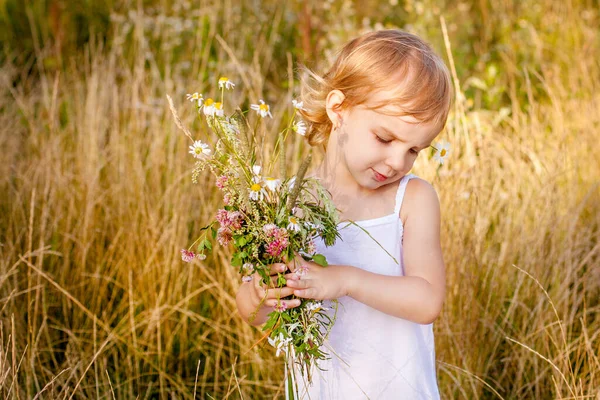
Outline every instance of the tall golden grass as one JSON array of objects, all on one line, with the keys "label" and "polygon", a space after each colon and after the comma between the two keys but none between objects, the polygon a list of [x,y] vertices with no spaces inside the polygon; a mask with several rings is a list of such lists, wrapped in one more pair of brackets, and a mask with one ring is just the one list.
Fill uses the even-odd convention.
[{"label": "tall golden grass", "polygon": [[[0,165],[0,394],[6,398],[282,398],[282,364],[268,347],[263,349],[262,332],[245,324],[236,314],[235,295],[239,279],[228,263],[229,251],[219,247],[204,263],[182,264],[178,254],[221,203],[208,173],[197,186],[191,183],[186,139],[174,126],[164,95],[178,99],[184,121],[200,137],[208,133],[183,98],[186,92],[210,92],[221,74],[239,83],[231,102],[244,106],[263,97],[272,103],[274,118],[267,128],[273,135],[288,118],[288,104],[298,87],[293,71],[303,50],[281,46],[288,10],[284,5],[245,16],[231,5],[203,4],[194,15],[187,64],[169,59],[179,44],[164,44],[184,34],[164,24],[147,31],[140,2],[125,19],[114,16],[109,46],[90,41],[84,52],[62,60],[60,69],[44,63],[53,49],[37,44],[32,74],[8,56],[0,71],[0,142],[3,161]],[[518,20],[523,29],[507,43],[495,65],[480,66],[490,80],[461,75],[461,44],[452,39],[461,20],[460,5],[443,21],[426,13],[411,27],[436,43],[452,67],[457,96],[444,137],[454,145],[450,161],[439,170],[423,157],[414,171],[432,182],[440,195],[443,213],[443,245],[448,277],[448,293],[444,311],[435,324],[439,384],[443,398],[562,399],[600,399],[600,159],[596,153],[600,123],[599,16],[581,5],[539,1],[538,19]],[[487,8],[487,23],[520,18],[516,3],[502,2]],[[316,47],[328,58],[347,21],[339,21]],[[288,147],[289,160],[296,164],[307,149],[298,136]],[[493,46],[493,34],[512,35],[499,28],[484,27],[478,46]],[[344,2],[338,15],[357,13]],[[152,48],[152,40],[162,40],[161,51]],[[504,93],[505,103],[492,99],[495,93]],[[405,1],[405,9],[424,6]]]}]

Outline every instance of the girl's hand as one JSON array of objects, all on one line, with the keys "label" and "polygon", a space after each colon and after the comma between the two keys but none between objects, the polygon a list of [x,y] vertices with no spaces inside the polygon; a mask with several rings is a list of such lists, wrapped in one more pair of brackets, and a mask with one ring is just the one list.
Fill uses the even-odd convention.
[{"label": "girl's hand", "polygon": [[251,300],[255,307],[262,305],[262,308],[269,308],[271,312],[273,308],[281,302],[285,302],[286,308],[294,308],[300,306],[300,300],[295,299],[291,300],[281,300],[281,299],[291,295],[294,290],[287,287],[278,288],[276,287],[279,273],[283,273],[287,268],[285,264],[281,263],[269,264],[270,270],[271,281],[269,286],[265,285],[262,281],[261,275],[255,272],[252,276],[251,286],[252,288],[250,292]]},{"label": "girl's hand", "polygon": [[297,255],[295,259],[288,264],[292,273],[285,275],[287,282],[287,287],[293,289],[293,294],[298,297],[319,300],[327,300],[336,299],[347,295],[348,291],[345,282],[347,282],[346,275],[350,270],[345,266],[339,265],[331,265],[323,267],[313,262],[304,260],[301,256]]}]

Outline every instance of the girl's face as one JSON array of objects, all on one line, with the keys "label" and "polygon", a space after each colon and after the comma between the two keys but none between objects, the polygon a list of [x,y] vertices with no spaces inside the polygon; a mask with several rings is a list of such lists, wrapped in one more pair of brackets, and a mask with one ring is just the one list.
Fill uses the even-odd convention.
[{"label": "girl's face", "polygon": [[[410,171],[420,151],[427,148],[439,132],[433,124],[418,123],[413,117],[403,116],[386,115],[381,111],[394,111],[390,109],[369,110],[363,104],[341,111],[337,114],[342,122],[340,128],[332,132],[327,152],[333,151],[328,156],[334,156],[336,160],[335,164],[339,167],[335,173],[336,179],[339,183],[358,185],[359,190],[373,190],[397,181]],[[374,94],[373,101],[377,102],[386,98],[386,91]]]}]

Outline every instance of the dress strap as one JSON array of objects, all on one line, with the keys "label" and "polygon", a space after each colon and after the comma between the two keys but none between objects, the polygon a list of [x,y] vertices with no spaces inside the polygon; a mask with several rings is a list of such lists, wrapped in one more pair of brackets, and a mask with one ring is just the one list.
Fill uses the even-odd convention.
[{"label": "dress strap", "polygon": [[418,177],[412,174],[408,174],[401,178],[396,195],[395,202],[394,214],[398,215],[400,211],[405,193],[407,185],[410,179],[416,178]]}]

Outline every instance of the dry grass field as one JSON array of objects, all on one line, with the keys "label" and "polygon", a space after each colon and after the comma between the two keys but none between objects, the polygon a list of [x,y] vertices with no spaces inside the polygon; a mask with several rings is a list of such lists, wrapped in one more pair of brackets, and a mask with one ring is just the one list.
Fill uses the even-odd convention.
[{"label": "dry grass field", "polygon": [[[188,245],[221,202],[209,173],[193,185],[187,139],[174,125],[165,96],[172,95],[185,123],[201,138],[209,133],[184,98],[193,91],[216,95],[216,79],[224,74],[238,84],[230,102],[245,108],[262,97],[271,104],[274,118],[266,126],[273,137],[290,116],[290,100],[298,94],[298,66],[303,62],[318,70],[325,67],[340,44],[364,29],[395,27],[410,30],[430,41],[451,66],[457,95],[443,138],[454,147],[449,162],[439,169],[425,155],[415,165],[415,173],[430,181],[439,193],[443,215],[442,239],[448,277],[448,293],[443,313],[435,324],[439,384],[443,399],[600,399],[600,117],[600,7],[597,1],[505,0],[494,2],[372,1],[279,2],[275,1],[158,1],[111,2],[75,7],[64,1],[42,1],[28,7],[8,0],[0,1],[2,40],[0,83],[0,393],[3,398],[128,398],[283,399],[283,365],[268,345],[258,344],[262,332],[244,323],[236,313],[235,295],[239,280],[229,262],[229,251],[218,246],[208,259],[193,265],[180,262],[179,249]],[[287,145],[289,162],[296,165],[308,148],[297,135]]]}]

